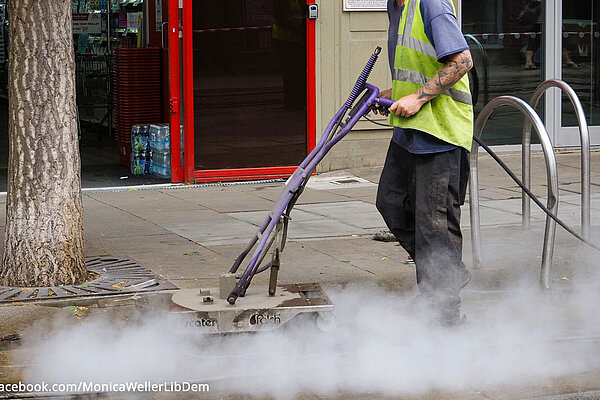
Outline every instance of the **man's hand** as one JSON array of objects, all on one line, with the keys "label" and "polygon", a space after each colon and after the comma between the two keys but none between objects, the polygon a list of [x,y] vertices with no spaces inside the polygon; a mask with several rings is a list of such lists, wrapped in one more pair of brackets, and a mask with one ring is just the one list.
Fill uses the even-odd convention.
[{"label": "man's hand", "polygon": [[[386,98],[391,99],[392,89],[392,88],[386,90],[380,91],[379,96],[381,98]],[[390,115],[389,114],[384,107],[379,110],[375,109],[372,110],[375,115],[380,114],[384,116]],[[379,107],[379,103],[375,106]]]},{"label": "man's hand", "polygon": [[408,118],[416,114],[427,100],[421,99],[417,93],[413,93],[413,94],[403,97],[398,100],[390,107],[390,111],[395,113],[398,116]]}]

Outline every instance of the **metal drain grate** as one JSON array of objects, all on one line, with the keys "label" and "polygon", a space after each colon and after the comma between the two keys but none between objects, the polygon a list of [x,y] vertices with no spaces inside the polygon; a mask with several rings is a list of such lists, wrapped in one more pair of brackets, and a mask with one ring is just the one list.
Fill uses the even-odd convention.
[{"label": "metal drain grate", "polygon": [[336,184],[352,184],[363,183],[362,181],[357,179],[358,178],[350,178],[346,179],[340,179],[332,181],[331,183]]},{"label": "metal drain grate", "polygon": [[110,295],[163,290],[177,289],[177,287],[131,259],[112,257],[87,258],[86,263],[87,270],[100,275],[97,279],[78,285],[72,285],[45,287],[10,287],[0,286],[0,303],[4,303],[54,299],[65,299],[78,297]]}]

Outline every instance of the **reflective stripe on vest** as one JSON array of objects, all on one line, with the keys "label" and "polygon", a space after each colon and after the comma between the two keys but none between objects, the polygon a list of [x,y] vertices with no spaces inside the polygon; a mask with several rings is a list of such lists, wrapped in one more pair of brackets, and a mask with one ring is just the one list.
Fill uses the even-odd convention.
[{"label": "reflective stripe on vest", "polygon": [[[425,34],[424,24],[420,10],[420,0],[406,0],[404,13],[399,25],[398,40],[394,62],[392,99],[397,99],[414,93],[437,74],[443,65],[438,61],[435,49]],[[468,76],[464,75],[454,86],[426,103],[417,114],[408,118],[397,116],[392,113],[390,123],[394,126],[419,130],[430,134],[446,142],[465,148],[470,151],[473,132],[473,118],[472,97],[470,92]]]}]

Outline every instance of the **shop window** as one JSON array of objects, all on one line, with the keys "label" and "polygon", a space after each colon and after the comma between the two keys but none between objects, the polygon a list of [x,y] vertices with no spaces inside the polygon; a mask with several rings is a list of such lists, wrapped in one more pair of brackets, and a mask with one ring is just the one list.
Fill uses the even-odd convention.
[{"label": "shop window", "polygon": [[[462,24],[463,32],[467,37],[474,59],[477,72],[477,97],[478,101],[475,107],[476,115],[485,104],[485,100],[490,100],[501,95],[513,95],[528,101],[534,90],[543,81],[545,28],[543,23],[544,2],[539,0],[462,0]],[[486,126],[485,139],[489,144],[514,144],[521,143],[523,117],[519,112],[508,108],[501,108],[495,113]],[[543,110],[543,104],[539,104],[538,111]]]},{"label": "shop window", "polygon": [[[582,102],[589,125],[600,125],[600,30],[600,2],[591,0],[562,0],[563,17],[562,22],[562,50],[561,55],[563,79],[573,87]],[[562,126],[577,126],[576,116],[568,99],[564,98],[562,110]]]}]

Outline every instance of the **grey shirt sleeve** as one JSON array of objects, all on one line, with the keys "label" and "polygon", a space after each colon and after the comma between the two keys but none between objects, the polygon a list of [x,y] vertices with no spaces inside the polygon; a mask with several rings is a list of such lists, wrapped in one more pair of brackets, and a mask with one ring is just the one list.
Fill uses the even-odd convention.
[{"label": "grey shirt sleeve", "polygon": [[435,48],[438,61],[440,61],[446,56],[460,52],[469,48],[463,35],[450,3],[451,0],[421,0],[421,11],[425,27],[425,33]]}]

